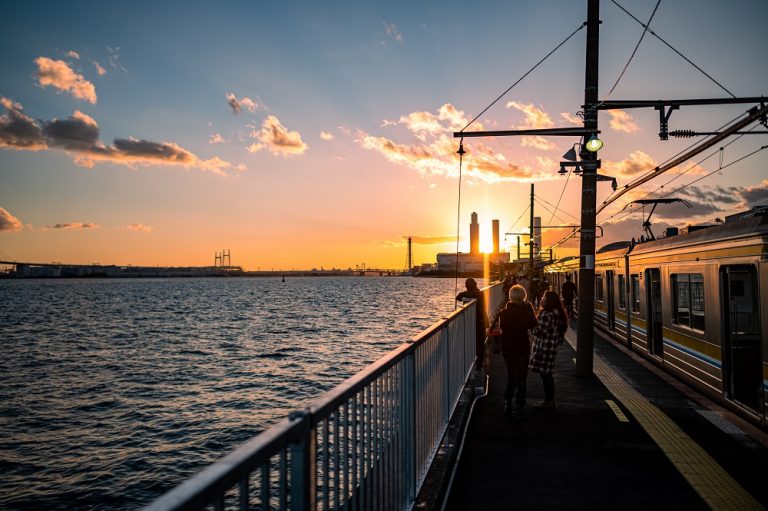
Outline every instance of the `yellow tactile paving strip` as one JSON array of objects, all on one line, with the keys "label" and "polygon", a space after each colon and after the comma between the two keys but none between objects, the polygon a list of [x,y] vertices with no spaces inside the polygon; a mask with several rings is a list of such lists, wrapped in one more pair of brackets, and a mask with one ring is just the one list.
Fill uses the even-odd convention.
[{"label": "yellow tactile paving strip", "polygon": [[[621,378],[599,355],[594,354],[594,373],[606,387],[625,407],[633,416],[700,496],[713,510],[760,510],[765,508],[756,500],[692,439],[679,428],[670,418]],[[572,346],[576,343],[571,339],[567,339]]]}]

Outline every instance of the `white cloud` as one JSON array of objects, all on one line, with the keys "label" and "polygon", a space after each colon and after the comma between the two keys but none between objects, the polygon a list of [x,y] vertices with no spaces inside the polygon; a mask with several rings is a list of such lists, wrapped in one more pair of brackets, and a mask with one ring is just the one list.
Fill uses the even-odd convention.
[{"label": "white cloud", "polygon": [[320,137],[322,140],[329,141],[334,139],[334,135],[330,132],[325,131],[321,131],[320,133]]},{"label": "white cloud", "polygon": [[385,22],[383,23],[386,34],[392,39],[398,42],[403,42],[403,37],[395,24],[387,23]]},{"label": "white cloud", "polygon": [[255,112],[259,107],[258,103],[252,99],[248,97],[237,98],[234,93],[227,93],[225,96],[230,107],[231,107],[234,114],[239,114],[243,109],[247,109],[251,113]]}]

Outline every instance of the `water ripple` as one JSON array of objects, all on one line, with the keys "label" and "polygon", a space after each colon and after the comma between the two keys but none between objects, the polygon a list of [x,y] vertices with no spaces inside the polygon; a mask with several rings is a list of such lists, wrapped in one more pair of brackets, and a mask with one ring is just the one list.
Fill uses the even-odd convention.
[{"label": "water ripple", "polygon": [[0,377],[0,509],[137,509],[275,422],[342,381],[453,309],[454,280],[398,278],[344,278],[244,279],[102,279],[22,281],[0,280],[0,337],[3,341]]}]

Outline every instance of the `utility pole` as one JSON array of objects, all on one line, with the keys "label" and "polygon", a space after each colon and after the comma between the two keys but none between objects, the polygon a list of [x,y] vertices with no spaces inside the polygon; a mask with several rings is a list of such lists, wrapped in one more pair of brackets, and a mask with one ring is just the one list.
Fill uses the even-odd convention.
[{"label": "utility pole", "polygon": [[530,234],[529,253],[529,281],[532,285],[534,277],[535,268],[534,255],[534,248],[535,244],[534,235],[534,184],[531,182],[530,203],[530,217],[529,230]]},{"label": "utility pole", "polygon": [[[580,376],[591,376],[593,371],[594,301],[594,278],[596,207],[597,153],[585,150],[582,144],[580,157],[583,162],[581,212],[580,256],[578,290],[578,317],[576,363],[576,373]],[[598,134],[598,109],[599,25],[599,0],[588,0],[584,102],[584,130],[592,133],[585,138]]]}]

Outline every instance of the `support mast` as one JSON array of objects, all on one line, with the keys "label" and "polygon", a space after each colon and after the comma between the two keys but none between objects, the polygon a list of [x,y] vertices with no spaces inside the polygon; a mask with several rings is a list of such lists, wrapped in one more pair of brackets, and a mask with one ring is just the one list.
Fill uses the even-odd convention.
[{"label": "support mast", "polygon": [[[576,365],[576,373],[581,376],[591,376],[593,371],[594,301],[594,271],[595,249],[597,154],[586,150],[583,143],[581,157],[583,164],[581,214],[580,259],[578,289],[578,319]],[[591,133],[585,136],[586,141],[592,134],[598,135],[598,109],[599,25],[599,0],[588,0],[584,110],[584,128]]]}]

